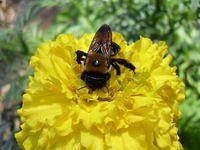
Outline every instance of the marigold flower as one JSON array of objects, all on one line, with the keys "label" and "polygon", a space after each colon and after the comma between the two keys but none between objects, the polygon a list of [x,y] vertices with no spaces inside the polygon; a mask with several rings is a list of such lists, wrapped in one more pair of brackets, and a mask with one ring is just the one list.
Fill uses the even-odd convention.
[{"label": "marigold flower", "polygon": [[72,35],[59,35],[55,41],[49,41],[40,45],[35,55],[31,59],[30,63],[34,68],[35,71],[34,76],[30,77],[30,82],[28,88],[23,96],[23,106],[18,112],[22,121],[21,130],[15,136],[20,146],[24,149],[80,149],[101,150],[105,149],[122,150],[149,150],[166,149],[177,150],[182,149],[175,124],[180,114],[179,112],[178,105],[184,98],[184,85],[175,73],[176,67],[170,67],[169,64],[172,59],[171,55],[166,55],[167,51],[167,45],[163,42],[153,43],[150,39],[141,37],[139,40],[132,44],[128,45],[120,33],[113,33],[113,41],[120,45],[121,49],[116,57],[121,57],[127,59],[136,66],[136,74],[121,66],[122,74],[117,76],[115,70],[111,70],[111,78],[108,82],[107,86],[109,91],[105,88],[89,93],[89,88],[78,89],[86,84],[80,78],[82,70],[81,65],[77,64],[75,60],[76,58],[75,51],[80,49],[87,51],[94,34],[85,34],[79,40]]}]

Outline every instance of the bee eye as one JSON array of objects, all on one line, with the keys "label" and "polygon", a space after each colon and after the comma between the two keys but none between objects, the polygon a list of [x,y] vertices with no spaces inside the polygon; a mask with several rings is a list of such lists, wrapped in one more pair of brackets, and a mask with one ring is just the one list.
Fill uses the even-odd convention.
[{"label": "bee eye", "polygon": [[98,60],[94,60],[92,63],[92,66],[96,67],[100,66],[100,62]]}]

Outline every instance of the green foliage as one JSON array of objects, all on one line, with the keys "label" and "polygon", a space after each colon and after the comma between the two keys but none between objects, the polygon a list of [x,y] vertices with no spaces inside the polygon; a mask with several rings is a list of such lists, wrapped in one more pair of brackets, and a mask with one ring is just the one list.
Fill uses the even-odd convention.
[{"label": "green foliage", "polygon": [[179,123],[179,133],[181,138],[180,139],[183,144],[184,144],[184,148],[187,150],[195,150],[199,149],[200,133],[200,103],[194,99],[192,99],[185,101],[181,106],[182,118]]},{"label": "green foliage", "polygon": [[[172,65],[176,65],[178,67],[177,72],[185,84],[186,90],[186,100],[180,107],[182,114],[182,116],[178,124],[181,141],[185,148],[193,150],[198,149],[198,140],[200,143],[200,70],[200,45],[199,41],[200,37],[199,26],[200,16],[199,12],[200,8],[199,0],[142,0],[115,0],[93,1],[63,0],[35,0],[30,2],[24,11],[19,16],[16,24],[14,28],[3,30],[0,33],[0,60],[5,60],[13,53],[21,56],[30,56],[41,42],[51,39],[53,40],[59,33],[72,33],[79,36],[86,32],[95,32],[99,26],[105,23],[109,24],[114,31],[121,32],[129,42],[135,41],[140,36],[149,37],[155,41],[162,40],[166,41],[169,46],[169,52],[174,56],[174,61]],[[57,9],[55,20],[49,28],[41,28],[41,23],[45,22],[46,20],[35,19],[35,16],[47,7]],[[11,95],[16,96],[16,91],[12,92],[8,94]],[[11,89],[19,88],[14,84]],[[6,96],[5,101],[11,98]],[[23,79],[28,79],[25,75]],[[19,83],[23,85],[25,82]]]},{"label": "green foliage", "polygon": [[20,15],[16,20],[17,20],[16,24],[14,28],[0,29],[0,60],[1,62],[4,57],[4,61],[6,59],[8,54],[11,54],[8,52],[16,53],[14,54],[18,53],[25,54],[25,55],[29,54],[28,44],[25,40],[24,36],[25,32],[23,31],[25,27],[37,13],[38,12],[40,7],[38,7],[31,3],[26,8]]}]

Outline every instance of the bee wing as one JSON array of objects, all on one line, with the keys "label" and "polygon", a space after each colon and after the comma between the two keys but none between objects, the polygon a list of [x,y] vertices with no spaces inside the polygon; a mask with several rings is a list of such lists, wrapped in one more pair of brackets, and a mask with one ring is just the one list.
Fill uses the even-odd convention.
[{"label": "bee wing", "polygon": [[100,53],[106,57],[110,57],[111,53],[111,49],[112,37],[112,32],[109,26],[105,24],[101,26],[96,33],[92,41],[90,46],[89,51],[88,53],[92,53],[97,52],[95,53]]}]

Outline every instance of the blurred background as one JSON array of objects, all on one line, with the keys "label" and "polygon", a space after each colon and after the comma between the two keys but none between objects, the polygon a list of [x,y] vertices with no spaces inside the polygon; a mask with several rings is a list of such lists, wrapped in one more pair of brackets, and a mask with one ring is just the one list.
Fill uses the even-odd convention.
[{"label": "blurred background", "polygon": [[184,82],[186,87],[185,93],[187,99],[182,103],[180,107],[182,114],[178,124],[180,140],[186,150],[197,150],[200,146],[200,4],[199,0],[108,0],[103,0],[99,1],[91,0],[9,0],[0,0],[0,149],[6,150],[11,149],[19,149],[14,139],[13,135],[19,128],[20,121],[15,111],[21,106],[21,98],[28,81],[28,76],[33,74],[33,70],[27,67],[31,54],[32,56],[40,43],[49,40],[54,40],[59,33],[71,33],[79,37],[86,32],[91,33],[96,31],[98,27],[105,23],[109,24],[114,31],[121,32],[129,43],[139,39],[140,34],[145,37],[149,37],[155,41],[162,40],[166,41],[169,46],[169,53],[173,55],[174,59],[172,64],[177,66],[177,73]]}]

